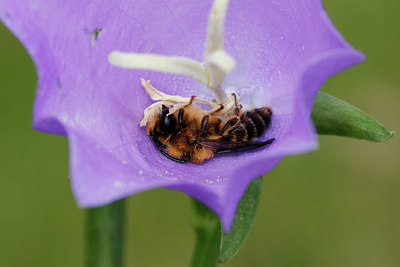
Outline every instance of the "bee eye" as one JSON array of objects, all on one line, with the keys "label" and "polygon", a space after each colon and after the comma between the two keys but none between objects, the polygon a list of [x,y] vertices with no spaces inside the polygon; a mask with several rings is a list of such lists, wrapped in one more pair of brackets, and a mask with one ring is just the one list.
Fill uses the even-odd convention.
[{"label": "bee eye", "polygon": [[163,108],[162,112],[161,123],[160,128],[161,126],[160,133],[162,135],[166,135],[172,133],[173,131],[176,127],[176,121],[175,117],[171,114],[168,114],[169,110],[168,108]]}]

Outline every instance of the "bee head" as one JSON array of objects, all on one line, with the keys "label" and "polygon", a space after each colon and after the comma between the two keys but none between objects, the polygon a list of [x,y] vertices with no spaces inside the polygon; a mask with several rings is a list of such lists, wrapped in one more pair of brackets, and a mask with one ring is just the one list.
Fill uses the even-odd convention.
[{"label": "bee head", "polygon": [[163,105],[162,106],[162,110],[160,118],[160,132],[157,134],[160,136],[164,136],[170,134],[175,130],[177,123],[177,121],[173,114],[168,114],[169,112],[169,108]]}]

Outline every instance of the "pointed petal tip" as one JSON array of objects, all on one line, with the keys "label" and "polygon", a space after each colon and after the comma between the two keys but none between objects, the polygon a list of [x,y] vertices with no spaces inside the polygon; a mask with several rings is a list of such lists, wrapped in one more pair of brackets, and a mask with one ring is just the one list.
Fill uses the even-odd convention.
[{"label": "pointed petal tip", "polygon": [[360,51],[355,49],[351,52],[353,53],[355,63],[353,64],[357,64],[362,62],[366,59],[366,55]]}]

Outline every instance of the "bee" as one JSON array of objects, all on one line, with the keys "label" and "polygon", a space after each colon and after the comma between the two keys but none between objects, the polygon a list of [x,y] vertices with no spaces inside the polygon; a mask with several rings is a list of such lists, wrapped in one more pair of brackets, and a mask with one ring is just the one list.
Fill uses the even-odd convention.
[{"label": "bee", "polygon": [[272,110],[268,105],[261,108],[247,110],[242,113],[242,105],[238,105],[236,95],[234,94],[235,105],[231,114],[224,117],[220,114],[225,107],[221,104],[217,109],[207,112],[192,104],[195,96],[192,96],[189,103],[183,106],[171,114],[169,107],[162,105],[160,112],[153,117],[147,127],[147,133],[151,138],[158,150],[167,158],[176,162],[183,162],[202,163],[204,160],[212,158],[217,153],[223,153],[253,149],[271,144],[275,140],[274,138],[263,141],[253,141],[258,137],[262,136],[269,127],[271,122]]}]

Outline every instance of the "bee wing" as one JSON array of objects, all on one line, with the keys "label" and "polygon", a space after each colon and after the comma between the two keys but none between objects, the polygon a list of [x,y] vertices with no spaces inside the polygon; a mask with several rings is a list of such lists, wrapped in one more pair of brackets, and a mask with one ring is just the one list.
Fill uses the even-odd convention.
[{"label": "bee wing", "polygon": [[272,138],[262,142],[254,141],[233,142],[229,141],[217,140],[201,140],[200,139],[199,144],[212,150],[217,153],[226,153],[236,151],[243,151],[265,146],[272,143],[275,139],[276,138]]}]

